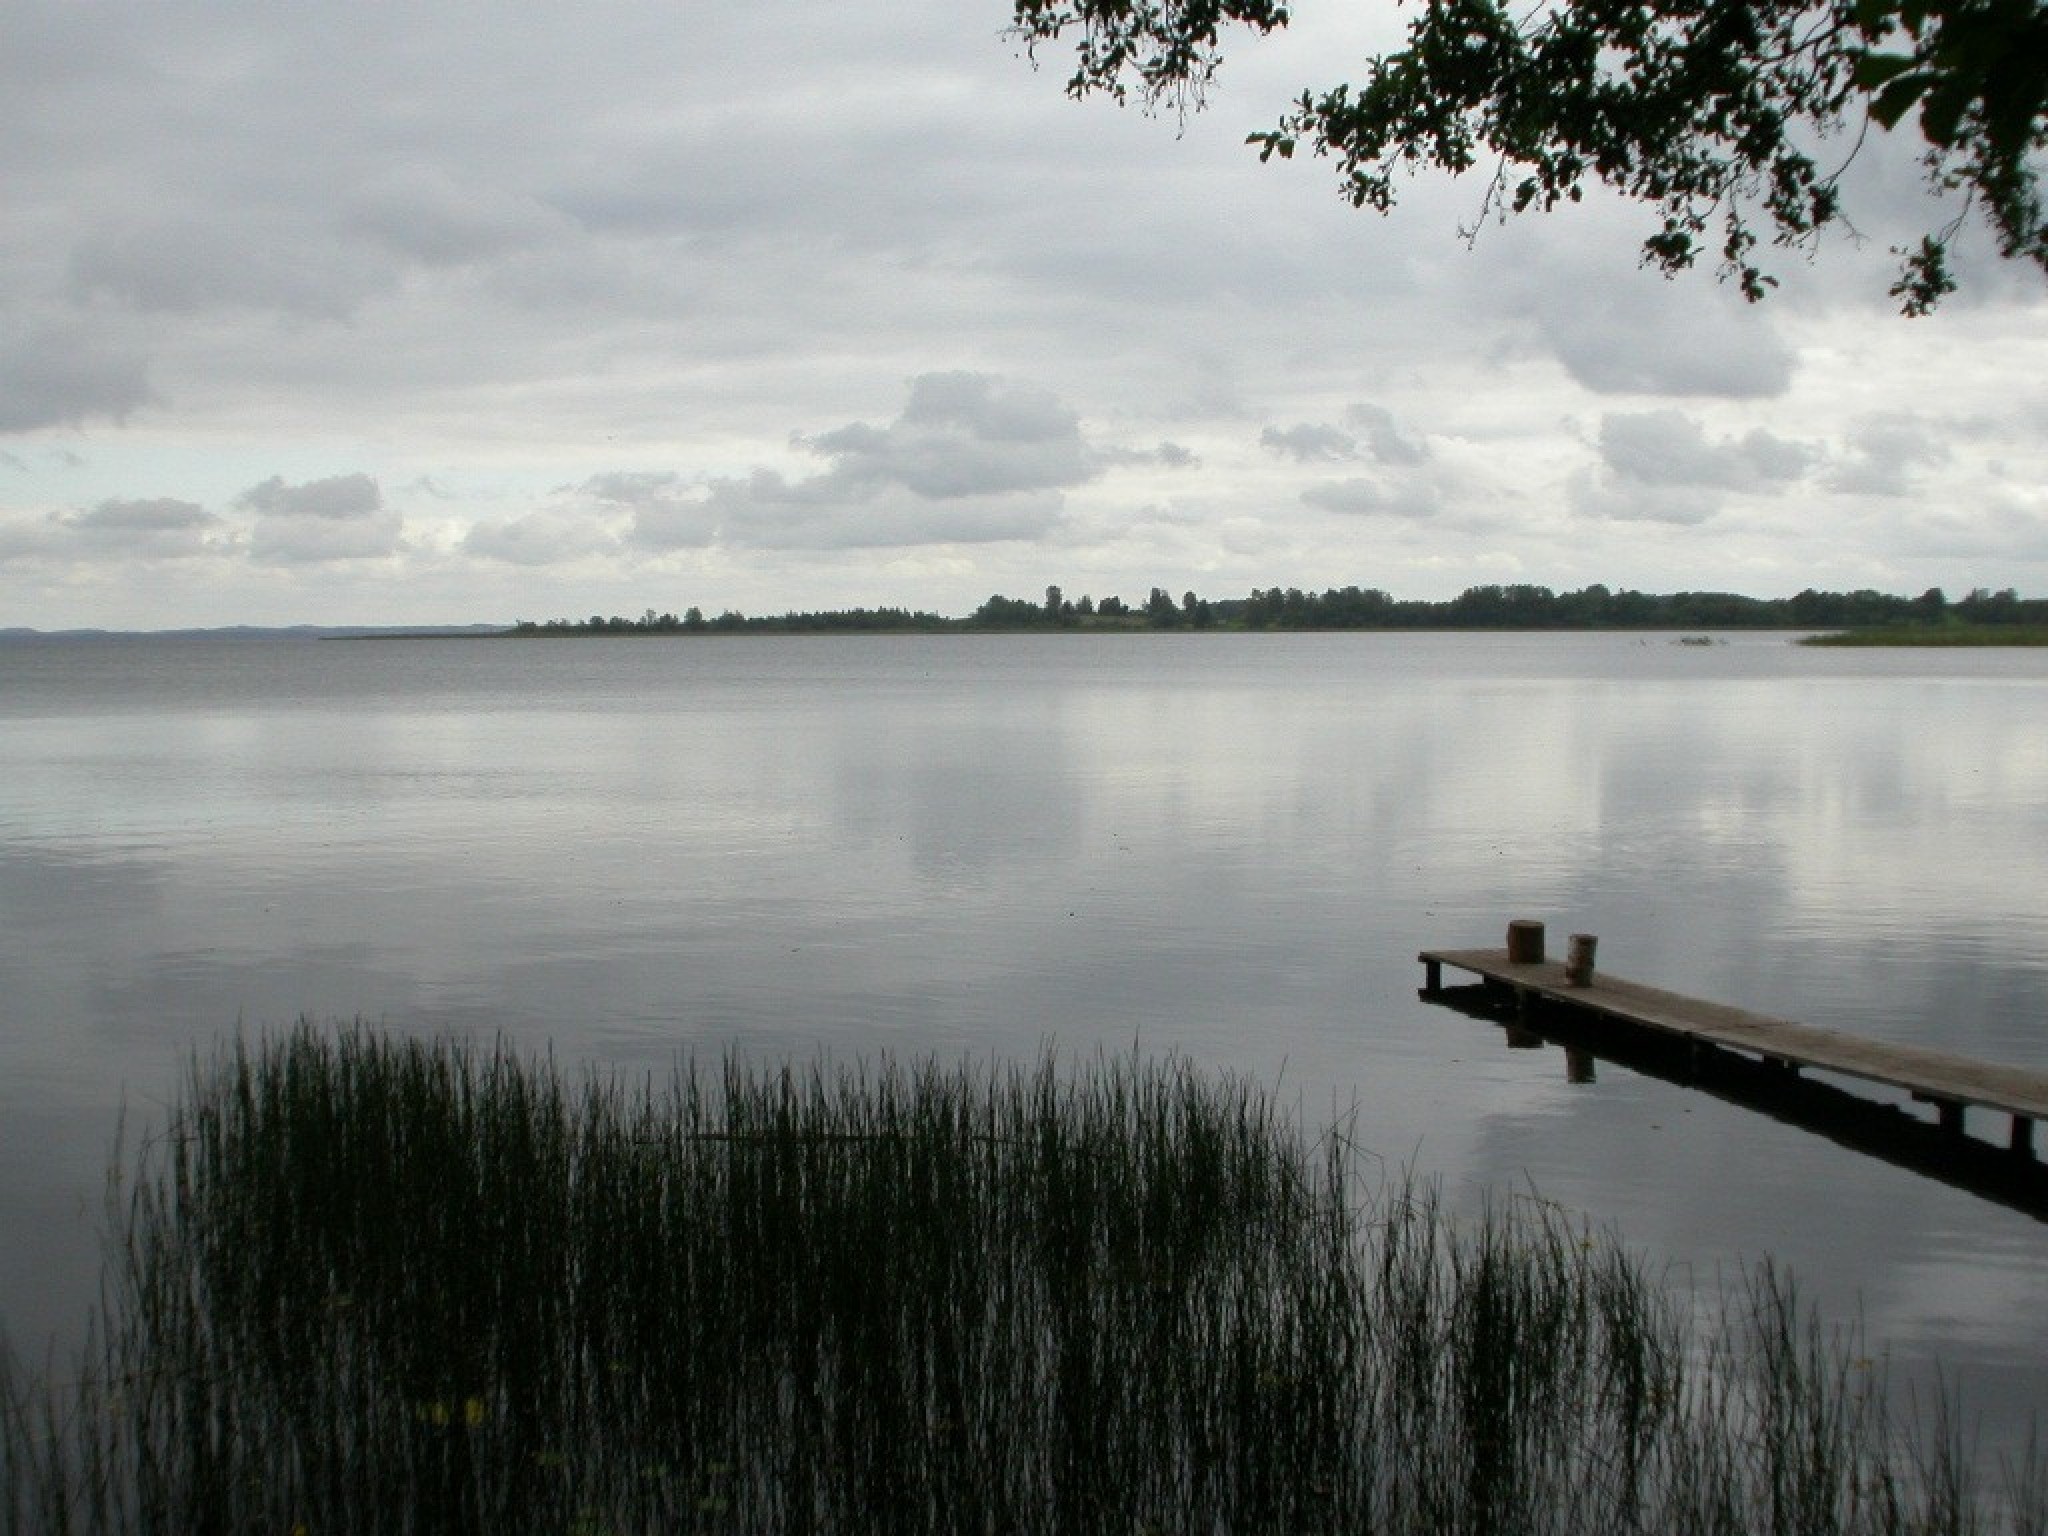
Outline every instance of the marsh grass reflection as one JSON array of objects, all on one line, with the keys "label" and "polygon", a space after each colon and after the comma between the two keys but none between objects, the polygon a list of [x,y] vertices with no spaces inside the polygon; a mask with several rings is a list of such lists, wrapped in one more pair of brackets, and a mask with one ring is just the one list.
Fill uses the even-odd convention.
[{"label": "marsh grass reflection", "polygon": [[1424,1187],[1396,1186],[1361,1199],[1355,1151],[1341,1125],[1311,1139],[1254,1086],[1143,1058],[1002,1068],[933,1062],[684,1069],[662,1084],[566,1077],[550,1059],[304,1029],[197,1064],[123,1211],[101,1335],[62,1389],[10,1370],[1,1447],[8,1531],[1002,1531],[1961,1531],[1982,1514],[2039,1518],[1980,1492],[1947,1424],[1899,1425],[1853,1340],[1823,1332],[1779,1275],[1759,1272],[1718,1330],[1702,1336],[1639,1262],[1532,1199],[1509,1202],[1475,1225],[1454,1224]]}]

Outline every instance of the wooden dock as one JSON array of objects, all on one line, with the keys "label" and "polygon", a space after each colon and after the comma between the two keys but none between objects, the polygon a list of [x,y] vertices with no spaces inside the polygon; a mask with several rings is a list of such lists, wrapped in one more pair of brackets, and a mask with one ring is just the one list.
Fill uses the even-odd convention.
[{"label": "wooden dock", "polygon": [[2009,1067],[1927,1049],[1872,1041],[1678,994],[1598,973],[1585,986],[1568,983],[1562,962],[1512,960],[1507,949],[1423,950],[1418,957],[1425,967],[1424,997],[1440,994],[1446,965],[1479,976],[1488,986],[1509,990],[1523,1011],[1538,1003],[1569,1010],[1609,1024],[1687,1041],[1694,1051],[1733,1049],[1794,1074],[1807,1068],[1894,1087],[1936,1107],[1941,1129],[1961,1136],[1966,1109],[1982,1108],[2010,1115],[2009,1150],[2032,1159],[2035,1121],[2048,1117],[2048,1073]]}]

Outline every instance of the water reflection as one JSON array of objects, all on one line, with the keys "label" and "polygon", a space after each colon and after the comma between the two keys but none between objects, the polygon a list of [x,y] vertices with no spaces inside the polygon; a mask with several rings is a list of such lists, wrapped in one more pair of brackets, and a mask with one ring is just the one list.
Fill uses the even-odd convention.
[{"label": "water reflection", "polygon": [[0,1225],[45,1235],[0,1270],[0,1310],[17,1333],[69,1322],[91,1221],[52,1227],[46,1189],[89,1211],[124,1090],[144,1112],[194,1044],[307,1015],[494,1036],[611,1066],[662,1067],[679,1048],[1019,1056],[1139,1045],[1274,1082],[1314,1117],[1355,1101],[1367,1145],[1468,1195],[1524,1181],[1699,1273],[1765,1251],[1782,1252],[1830,1305],[1864,1309],[1903,1350],[1944,1353],[1974,1371],[2048,1356],[2048,1308],[2014,1308],[2048,1242],[2021,1217],[1619,1065],[1585,1085],[1414,1000],[1418,946],[1494,942],[1512,914],[1601,934],[1602,963],[1643,981],[1828,1025],[2048,1067],[2048,657],[1805,652],[1763,636],[1705,649],[1586,636],[1142,636],[1094,641],[1013,638],[33,648],[0,684],[0,962],[9,1028],[0,1034]]},{"label": "water reflection", "polygon": [[1539,1006],[1524,1010],[1507,990],[1475,984],[1444,987],[1424,1000],[1500,1026],[1507,1049],[1540,1050],[1555,1045],[1566,1082],[1581,1086],[1595,1083],[1603,1060],[1762,1114],[2041,1220],[2048,1221],[2048,1166],[2032,1155],[2033,1124],[1973,1105],[1953,1132],[1907,1093],[1861,1079],[1836,1080],[1824,1071],[1788,1072],[1782,1066],[1655,1031],[1617,1028],[1612,1021]]}]

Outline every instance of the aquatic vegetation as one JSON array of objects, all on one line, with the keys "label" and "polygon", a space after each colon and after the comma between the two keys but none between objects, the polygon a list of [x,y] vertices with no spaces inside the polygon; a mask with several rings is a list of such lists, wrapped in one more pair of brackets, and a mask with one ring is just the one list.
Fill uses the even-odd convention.
[{"label": "aquatic vegetation", "polygon": [[1945,1422],[1920,1435],[1889,1418],[1872,1372],[1801,1310],[1789,1282],[1764,1270],[1719,1329],[1702,1335],[1640,1262],[1532,1199],[1511,1200],[1471,1226],[1453,1223],[1424,1186],[1362,1190],[1345,1126],[1312,1138],[1255,1086],[1139,1058],[1007,1068],[933,1063],[685,1068],[665,1083],[578,1078],[507,1052],[306,1029],[197,1064],[123,1211],[100,1336],[61,1389],[9,1368],[0,1438],[7,1532],[198,1531],[1286,1532],[1955,1531],[2041,1519],[2040,1476],[2028,1472],[2019,1510],[1978,1493]]},{"label": "aquatic vegetation", "polygon": [[1799,644],[1823,647],[1891,647],[1940,648],[2019,647],[2048,645],[2048,625],[2019,623],[1975,624],[1951,622],[1943,624],[1903,624],[1828,632],[1802,637]]}]

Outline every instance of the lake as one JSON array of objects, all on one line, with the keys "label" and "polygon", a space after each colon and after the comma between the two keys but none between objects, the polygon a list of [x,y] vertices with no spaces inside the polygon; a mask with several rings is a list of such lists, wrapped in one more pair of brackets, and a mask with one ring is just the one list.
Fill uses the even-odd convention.
[{"label": "lake", "polygon": [[504,1039],[574,1065],[662,1074],[681,1052],[1001,1059],[1148,1052],[1257,1078],[1317,1123],[1349,1111],[1371,1157],[1438,1181],[1461,1210],[1533,1190],[1706,1289],[1767,1253],[1907,1376],[1941,1363],[1995,1444],[2048,1400],[2048,1226],[1778,1121],[1608,1063],[1574,1084],[1557,1050],[1509,1051],[1495,1026],[1418,1002],[1418,947],[1498,944],[1511,916],[1598,934],[1604,970],[1845,1031],[2048,1069],[2048,651],[1816,650],[1767,634],[1683,647],[1666,635],[1137,635],[560,640],[556,641],[53,640],[0,643],[0,1293],[8,1335],[31,1358],[78,1331],[93,1289],[107,1169],[123,1118],[132,1150],[195,1050],[302,1018]]}]

